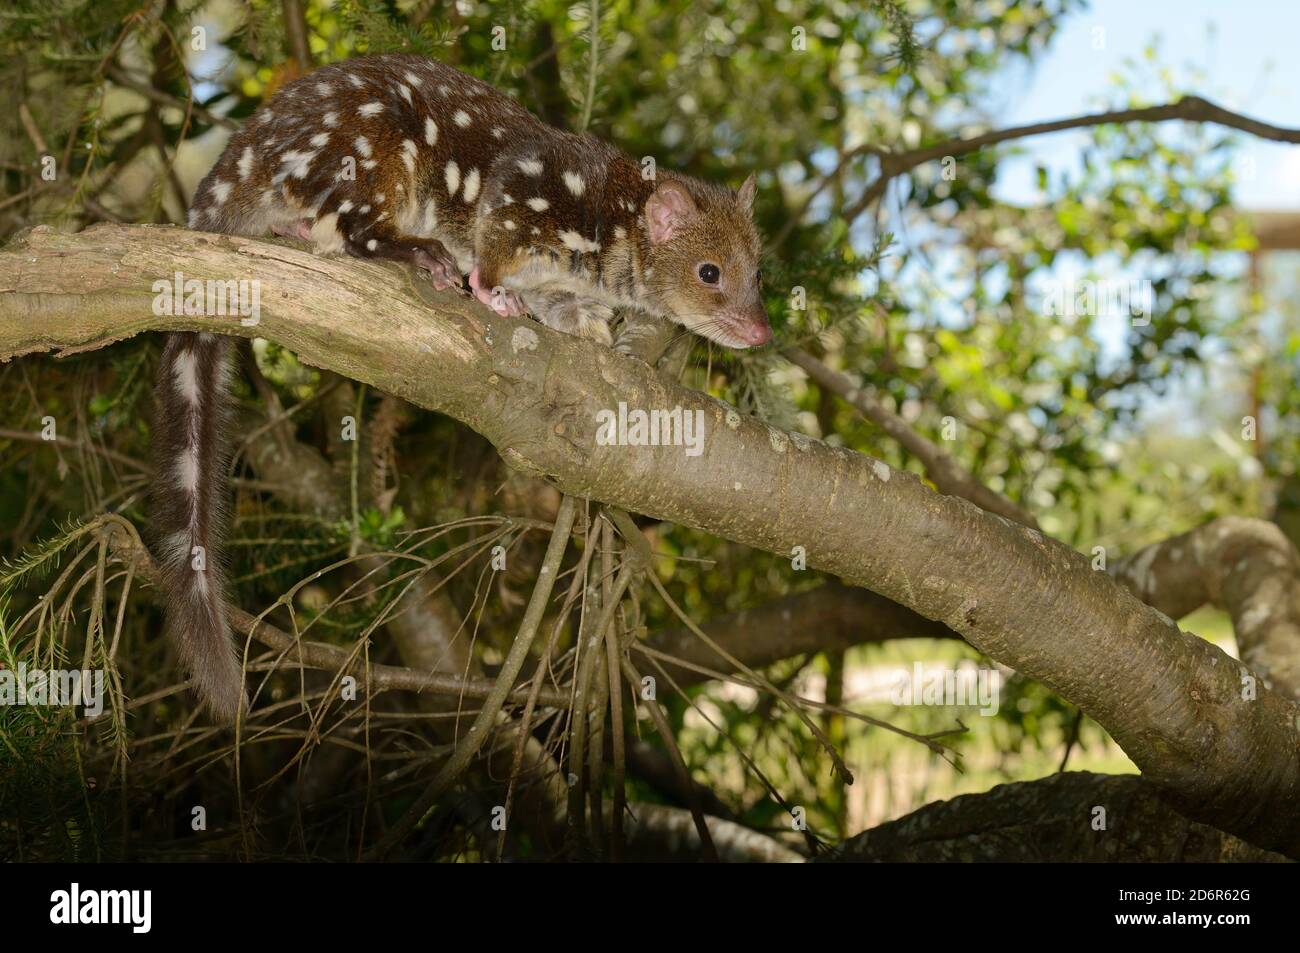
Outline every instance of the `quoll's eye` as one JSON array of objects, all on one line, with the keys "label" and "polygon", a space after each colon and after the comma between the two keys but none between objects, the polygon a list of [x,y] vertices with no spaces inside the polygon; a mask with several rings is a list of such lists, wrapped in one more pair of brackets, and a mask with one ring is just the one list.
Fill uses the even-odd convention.
[{"label": "quoll's eye", "polygon": [[720,278],[720,269],[715,265],[710,263],[706,263],[699,266],[698,273],[701,280],[707,284],[717,284]]}]

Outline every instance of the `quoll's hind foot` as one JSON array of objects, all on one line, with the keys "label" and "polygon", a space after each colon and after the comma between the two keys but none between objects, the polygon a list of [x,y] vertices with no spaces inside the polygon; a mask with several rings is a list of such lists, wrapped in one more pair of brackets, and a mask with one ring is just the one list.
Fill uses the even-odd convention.
[{"label": "quoll's hind foot", "polygon": [[366,233],[355,234],[344,240],[343,247],[349,254],[360,258],[383,259],[407,262],[427,271],[436,290],[461,289],[462,277],[454,258],[438,239],[385,234],[382,230],[372,229],[369,233],[371,237],[365,237]]},{"label": "quoll's hind foot", "polygon": [[527,313],[527,309],[518,295],[500,288],[487,288],[483,286],[480,276],[480,269],[476,266],[469,274],[469,283],[475,297],[481,302],[500,315],[504,316],[519,317]]},{"label": "quoll's hind foot", "polygon": [[412,258],[414,264],[428,272],[434,288],[440,291],[450,288],[461,289],[463,279],[458,266],[454,258],[441,242],[430,240],[426,246],[415,251]]},{"label": "quoll's hind foot", "polygon": [[273,225],[271,229],[274,234],[281,237],[300,239],[306,241],[311,241],[311,223],[306,220],[301,220],[295,223]]}]

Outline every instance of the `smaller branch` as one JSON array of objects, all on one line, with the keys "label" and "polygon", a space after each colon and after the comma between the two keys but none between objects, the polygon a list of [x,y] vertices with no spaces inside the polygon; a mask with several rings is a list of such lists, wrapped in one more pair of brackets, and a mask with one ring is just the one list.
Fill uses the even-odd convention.
[{"label": "smaller branch", "polygon": [[301,71],[305,73],[313,69],[314,65],[310,49],[309,36],[302,0],[282,0],[282,10],[289,51]]},{"label": "smaller branch", "polygon": [[[639,803],[632,805],[628,836],[628,848],[636,860],[665,861],[669,860],[688,861],[697,859],[703,847],[689,812],[664,805]],[[732,863],[803,863],[805,858],[776,839],[733,822],[712,816],[705,816],[706,827],[721,861]]]},{"label": "smaller branch", "polygon": [[426,815],[440,797],[468,766],[487,739],[529,653],[550,597],[572,529],[576,514],[576,499],[566,494],[556,515],[555,526],[532,594],[519,630],[504,663],[499,670],[495,684],[466,735],[412,807],[389,831],[367,857],[372,860],[380,859],[392,850]]},{"label": "smaller branch", "polygon": [[[778,661],[802,654],[846,649],[852,646],[908,638],[961,639],[960,635],[942,623],[924,618],[915,612],[869,590],[832,580],[825,585],[712,619],[701,627],[712,639],[751,668],[762,669]],[[682,685],[689,686],[710,679],[701,668],[716,663],[717,655],[686,628],[653,631],[642,645],[660,651],[665,666]]]},{"label": "smaller branch", "polygon": [[37,126],[26,102],[22,102],[19,107],[19,118],[28,136],[31,140],[38,154],[43,155],[49,151],[47,145]]},{"label": "smaller branch", "polygon": [[782,245],[818,196],[833,182],[839,179],[854,159],[867,154],[883,157],[887,151],[870,144],[863,144],[842,153],[835,167],[820,179],[817,185],[804,196],[798,207],[789,213],[785,223],[772,240],[771,244],[774,248]]},{"label": "smaller branch", "polygon": [[1111,565],[1112,574],[1145,603],[1177,619],[1205,604],[1212,604],[1230,614],[1242,660],[1284,694],[1300,700],[1300,554],[1278,526],[1265,520],[1223,516],[1181,535],[1151,545]]},{"label": "smaller branch", "polygon": [[[505,803],[505,817],[511,818],[516,786],[520,777],[525,745],[532,725],[536,698],[548,669],[547,660],[551,659],[565,621],[585,584],[588,564],[596,547],[586,546],[573,573],[573,577],[561,609],[552,625],[548,644],[541,654],[541,662],[532,678],[528,698],[519,721],[520,726],[513,755]],[[501,830],[498,838],[497,855],[498,862],[503,858],[509,825]]]},{"label": "smaller branch", "polygon": [[788,359],[801,368],[821,387],[841,397],[878,426],[921,462],[928,476],[941,493],[966,499],[987,511],[1032,528],[1038,528],[1037,520],[1026,511],[982,484],[946,451],[909,427],[903,419],[862,389],[846,374],[833,370],[800,348],[792,347],[782,352]]},{"label": "smaller branch", "polygon": [[[657,700],[650,700],[646,707],[672,760],[680,788],[687,798],[691,815],[700,840],[700,846],[706,862],[719,862],[717,850],[700,806],[697,790],[693,784],[667,719]],[[641,683],[641,677],[625,654],[620,660],[624,675],[634,693]]]},{"label": "smaller branch", "polygon": [[[406,690],[479,700],[489,698],[497,688],[498,680],[420,671],[408,667],[374,664],[358,664],[351,652],[338,647],[316,642],[305,642],[233,605],[230,609],[230,621],[235,631],[293,659],[303,667],[356,675],[360,685],[371,691]],[[158,567],[136,534],[133,526],[120,516],[111,515],[98,518],[117,556],[129,567],[134,567],[135,575],[157,589]],[[567,694],[554,691],[540,690],[536,698],[547,706],[564,709],[569,706]],[[509,700],[522,703],[528,694],[521,690],[510,693]]]},{"label": "smaller branch", "polygon": [[949,156],[956,157],[1011,140],[1061,131],[1110,124],[1180,120],[1218,124],[1270,140],[1289,143],[1300,143],[1300,129],[1275,126],[1235,113],[1197,96],[1187,96],[1173,103],[1151,107],[1117,110],[1031,124],[993,131],[969,138],[955,138],[934,145],[900,153],[883,153],[881,159],[881,172],[864,193],[843,215],[850,223],[882,195],[892,179],[926,162]]},{"label": "smaller branch", "polygon": [[105,71],[108,78],[118,85],[132,90],[159,104],[189,111],[207,123],[233,130],[240,128],[240,124],[236,121],[217,114],[195,103],[187,102],[133,78],[117,66],[111,66]]},{"label": "smaller branch", "polygon": [[797,700],[765,677],[742,662],[703,632],[674,600],[656,574],[651,572],[649,577],[656,590],[669,608],[693,634],[736,670],[749,677],[754,685],[773,694],[784,703],[791,712],[802,721],[829,756],[838,775],[847,784],[853,783],[853,776],[837,750],[814,720],[809,717]]}]

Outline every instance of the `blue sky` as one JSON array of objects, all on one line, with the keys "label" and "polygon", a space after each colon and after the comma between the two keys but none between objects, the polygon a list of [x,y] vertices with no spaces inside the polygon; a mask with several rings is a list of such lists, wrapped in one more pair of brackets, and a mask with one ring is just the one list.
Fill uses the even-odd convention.
[{"label": "blue sky", "polygon": [[[1111,74],[1123,71],[1125,59],[1139,59],[1152,38],[1161,38],[1159,62],[1171,68],[1182,86],[1228,108],[1277,125],[1300,128],[1300,0],[1094,0],[1090,8],[1068,18],[1046,54],[1038,57],[1031,71],[1011,71],[1005,78],[998,124],[1016,125],[1091,111],[1106,100]],[[1300,148],[1245,138],[1237,197],[1242,207],[1252,209],[1300,209]],[[1069,132],[1025,141],[1035,159],[1057,168],[1067,167],[1089,135]],[[1006,200],[1031,203],[1037,196],[1031,177],[1032,161],[1025,161],[1002,183],[998,193]],[[1104,30],[1102,49],[1094,49],[1097,29]],[[1159,89],[1150,89],[1153,102],[1164,101]],[[1204,74],[1204,80],[1195,82],[1191,66]]]}]

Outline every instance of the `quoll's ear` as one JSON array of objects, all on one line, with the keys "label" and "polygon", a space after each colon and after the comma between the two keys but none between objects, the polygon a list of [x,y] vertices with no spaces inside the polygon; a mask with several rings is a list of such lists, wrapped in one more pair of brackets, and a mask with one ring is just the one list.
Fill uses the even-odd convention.
[{"label": "quoll's ear", "polygon": [[737,193],[737,200],[739,205],[748,212],[752,213],[754,200],[756,193],[756,177],[754,173],[751,173],[744,182]]},{"label": "quoll's ear", "polygon": [[645,202],[645,209],[648,231],[651,242],[658,244],[670,239],[698,214],[698,209],[692,197],[681,183],[673,180],[664,180]]}]

